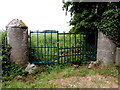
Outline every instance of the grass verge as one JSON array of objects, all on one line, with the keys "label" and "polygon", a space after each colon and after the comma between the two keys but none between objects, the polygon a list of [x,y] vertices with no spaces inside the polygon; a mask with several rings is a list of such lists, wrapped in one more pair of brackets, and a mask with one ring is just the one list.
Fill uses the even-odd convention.
[{"label": "grass verge", "polygon": [[[76,88],[100,88],[104,87],[109,88],[116,88],[118,85],[118,67],[114,66],[116,65],[111,65],[107,67],[96,67],[92,69],[88,69],[87,66],[83,66],[71,65],[73,66],[67,65],[54,65],[52,66],[49,65],[45,66],[41,66],[36,69],[32,74],[28,74],[27,76],[22,77],[18,76],[13,79],[14,80],[7,81],[3,81],[3,83],[2,87],[5,88],[56,88],[60,87],[71,88],[71,87]],[[63,81],[63,85],[62,83]],[[88,82],[90,83],[87,83]],[[114,86],[111,86],[112,85]]]}]

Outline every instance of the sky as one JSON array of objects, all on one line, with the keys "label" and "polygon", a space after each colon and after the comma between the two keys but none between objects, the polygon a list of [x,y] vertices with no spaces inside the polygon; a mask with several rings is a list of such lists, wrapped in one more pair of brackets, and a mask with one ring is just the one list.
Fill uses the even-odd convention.
[{"label": "sky", "polygon": [[63,31],[67,32],[72,28],[70,27],[68,22],[70,21],[70,15],[69,13],[66,17],[65,13],[66,12],[62,10],[62,6],[63,6],[62,0],[0,0],[0,29],[3,30],[3,29],[5,30],[6,25],[11,21],[14,19],[19,19],[21,20],[27,25],[29,30],[35,31],[37,30],[41,31],[46,30],[58,30],[59,32],[63,32]]}]

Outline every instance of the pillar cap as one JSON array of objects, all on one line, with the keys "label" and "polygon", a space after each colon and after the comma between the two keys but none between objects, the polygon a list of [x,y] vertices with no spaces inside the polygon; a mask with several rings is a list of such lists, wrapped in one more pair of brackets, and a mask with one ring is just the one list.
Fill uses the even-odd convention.
[{"label": "pillar cap", "polygon": [[8,28],[9,27],[13,27],[16,28],[14,27],[19,28],[28,28],[26,24],[21,20],[17,19],[13,19],[6,27]]}]

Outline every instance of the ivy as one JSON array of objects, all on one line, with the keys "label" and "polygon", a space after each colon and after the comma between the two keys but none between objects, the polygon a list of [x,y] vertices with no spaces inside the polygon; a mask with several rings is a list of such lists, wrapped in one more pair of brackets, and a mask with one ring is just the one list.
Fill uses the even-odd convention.
[{"label": "ivy", "polygon": [[120,46],[120,17],[119,19],[120,15],[120,5],[119,7],[120,2],[91,2],[64,2],[63,8],[67,11],[65,12],[70,12],[71,14],[71,18],[70,22],[69,22],[71,26],[73,26],[70,31],[70,32],[74,32],[78,33],[79,31],[90,30],[94,30],[101,31],[106,35],[112,39],[117,46]]},{"label": "ivy", "polygon": [[0,48],[1,53],[2,51],[2,56],[0,57],[2,60],[2,74],[3,80],[6,80],[11,78],[11,79],[18,75],[25,75],[26,73],[26,71],[24,70],[18,65],[14,63],[9,61],[9,49],[12,48],[8,45],[6,45],[6,32],[1,32],[0,33],[2,33],[2,40],[1,38],[2,42],[2,48]]}]

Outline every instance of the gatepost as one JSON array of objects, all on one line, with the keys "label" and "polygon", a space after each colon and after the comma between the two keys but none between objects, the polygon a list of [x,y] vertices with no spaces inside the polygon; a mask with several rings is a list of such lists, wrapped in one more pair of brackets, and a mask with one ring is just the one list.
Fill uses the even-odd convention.
[{"label": "gatepost", "polygon": [[10,52],[10,61],[15,62],[15,63],[21,65],[19,66],[26,67],[28,64],[28,54],[29,56],[28,51],[28,27],[21,21],[23,20],[14,19],[6,26],[7,34],[7,42],[10,46],[11,47]]}]

